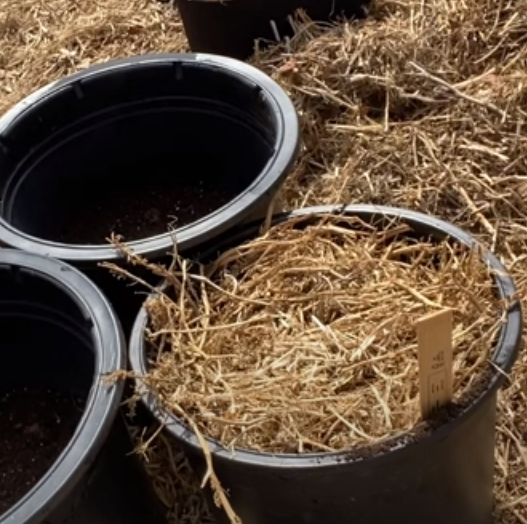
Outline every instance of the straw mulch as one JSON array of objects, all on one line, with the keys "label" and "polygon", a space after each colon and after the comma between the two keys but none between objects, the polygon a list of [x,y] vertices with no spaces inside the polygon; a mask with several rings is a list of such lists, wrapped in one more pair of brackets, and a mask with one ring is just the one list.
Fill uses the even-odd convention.
[{"label": "straw mulch", "polygon": [[396,223],[381,231],[355,218],[326,215],[317,223],[303,227],[300,218],[276,226],[260,237],[228,250],[213,262],[192,268],[184,259],[165,276],[171,287],[145,302],[151,320],[148,331],[154,366],[144,379],[167,409],[193,420],[202,434],[215,438],[228,448],[242,448],[271,453],[329,452],[347,450],[364,455],[405,442],[413,433],[427,431],[427,424],[420,423],[419,370],[415,321],[426,314],[448,308],[454,311],[454,400],[450,413],[466,404],[492,371],[489,354],[509,304],[498,300],[489,268],[481,262],[481,252],[445,242],[409,239],[410,227]]},{"label": "straw mulch", "polygon": [[[299,23],[298,37],[287,46],[259,54],[254,62],[286,87],[300,112],[305,143],[301,161],[287,183],[283,196],[289,206],[319,203],[379,203],[399,205],[441,216],[474,233],[504,259],[524,296],[527,289],[525,265],[527,238],[527,224],[524,201],[527,194],[525,115],[527,96],[527,0],[377,0],[369,20],[358,26],[343,23],[326,32],[306,21]],[[146,52],[186,50],[180,22],[171,6],[148,1],[99,0],[94,2],[75,0],[0,0],[0,111],[8,107],[35,88],[62,75],[108,58]],[[511,377],[510,384],[500,395],[496,458],[496,493],[499,524],[527,523],[526,400],[527,357],[523,353]],[[147,458],[157,488],[171,508],[174,523],[200,523],[195,511],[186,504],[188,489],[200,489],[190,477],[181,478],[181,460],[170,454],[165,440],[154,440]]]},{"label": "straw mulch", "polygon": [[4,111],[22,97],[45,84],[98,62],[148,52],[174,52],[187,50],[187,45],[177,13],[167,5],[145,0],[129,0],[122,2],[115,0],[99,0],[87,2],[78,0],[0,0],[0,111]]}]

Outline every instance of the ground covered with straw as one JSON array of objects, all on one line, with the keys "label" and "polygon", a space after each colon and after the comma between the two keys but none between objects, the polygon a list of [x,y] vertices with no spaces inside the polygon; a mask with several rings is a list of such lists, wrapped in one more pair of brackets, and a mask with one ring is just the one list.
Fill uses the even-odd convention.
[{"label": "ground covered with straw", "polygon": [[[283,197],[289,207],[337,202],[391,204],[437,215],[471,231],[502,258],[514,276],[523,297],[527,288],[526,269],[527,223],[524,203],[527,191],[525,112],[527,108],[527,0],[377,0],[369,19],[358,25],[342,23],[328,30],[299,20],[297,37],[288,44],[257,55],[253,61],[285,87],[293,99],[301,117],[304,145],[302,158],[286,184]],[[187,50],[178,15],[171,6],[150,1],[0,0],[0,111],[44,83],[94,63],[115,57],[147,52]],[[496,499],[499,524],[527,523],[526,400],[527,357],[523,353],[500,397],[496,457]],[[169,507],[174,522],[182,524],[205,522],[203,506],[192,481],[180,456],[161,437],[151,446],[147,462],[157,489]]]}]

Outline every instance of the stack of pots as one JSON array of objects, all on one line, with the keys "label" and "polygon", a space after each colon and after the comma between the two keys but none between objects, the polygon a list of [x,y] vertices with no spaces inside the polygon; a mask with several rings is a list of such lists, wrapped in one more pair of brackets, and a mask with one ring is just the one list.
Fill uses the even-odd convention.
[{"label": "stack of pots", "polygon": [[[104,261],[126,266],[126,255],[104,239],[112,227],[126,229],[126,244],[141,256],[158,261],[171,256],[175,245],[181,254],[200,250],[239,224],[264,216],[297,157],[299,142],[298,118],[290,99],[276,83],[257,69],[233,59],[206,55],[176,54],[144,56],[108,62],[55,82],[29,96],[0,118],[0,244],[6,248],[0,250],[0,323],[4,334],[2,385],[0,392],[0,445],[0,524],[160,524],[167,521],[138,460],[121,411],[124,385],[112,375],[127,368],[126,338],[144,297],[98,266]],[[177,215],[177,206],[185,207],[186,222],[168,232],[165,219],[169,208]]]}]

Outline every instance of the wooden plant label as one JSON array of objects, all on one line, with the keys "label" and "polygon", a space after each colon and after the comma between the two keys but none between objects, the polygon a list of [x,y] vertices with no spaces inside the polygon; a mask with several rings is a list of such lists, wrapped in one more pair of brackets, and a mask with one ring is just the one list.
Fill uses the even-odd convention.
[{"label": "wooden plant label", "polygon": [[447,404],[452,400],[453,392],[453,317],[452,310],[448,309],[429,314],[417,320],[418,354],[420,389],[421,411],[423,418],[428,418],[434,411]]}]

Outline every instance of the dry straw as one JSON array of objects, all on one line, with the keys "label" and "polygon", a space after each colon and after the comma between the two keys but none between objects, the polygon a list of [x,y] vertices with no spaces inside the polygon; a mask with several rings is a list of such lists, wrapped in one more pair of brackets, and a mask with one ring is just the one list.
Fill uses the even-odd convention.
[{"label": "dry straw", "polygon": [[[385,203],[424,211],[452,221],[475,234],[495,250],[511,270],[524,297],[526,289],[527,219],[525,201],[527,194],[527,131],[524,124],[527,105],[527,0],[375,0],[368,20],[358,25],[343,23],[327,31],[300,19],[297,36],[283,46],[256,54],[253,62],[287,88],[301,116],[304,147],[302,158],[286,185],[283,199],[290,208],[306,204],[363,203]],[[99,61],[146,52],[186,51],[187,47],[180,20],[172,6],[148,0],[97,0],[0,0],[0,112],[42,84]],[[507,387],[500,393],[496,456],[497,524],[527,524],[527,355],[523,352]],[[146,451],[148,468],[170,508],[171,522],[181,524],[200,522],[184,504],[195,504],[196,498],[186,496],[190,487],[198,494],[200,482],[190,477],[182,484],[178,461],[167,450],[164,440],[156,439]]]},{"label": "dry straw", "polygon": [[167,438],[157,430],[140,431],[134,429],[134,435],[138,444],[138,448],[152,479],[154,490],[164,504],[169,508],[168,515],[169,522],[189,524],[214,524],[214,520],[210,514],[203,497],[199,481],[193,474],[185,457],[177,447]]},{"label": "dry straw", "polygon": [[407,225],[394,225],[378,232],[355,218],[327,215],[318,224],[296,229],[297,219],[272,228],[265,236],[229,250],[209,265],[192,268],[186,260],[179,258],[173,271],[166,274],[171,290],[148,299],[146,305],[151,321],[146,337],[154,348],[151,372],[144,379],[168,410],[191,419],[203,434],[219,440],[223,445],[273,453],[330,452],[368,447],[414,430],[420,419],[417,346],[414,322],[424,314],[447,307],[454,309],[455,381],[455,401],[460,402],[489,368],[488,360],[505,309],[496,296],[492,277],[478,252],[443,242],[409,240]]}]

